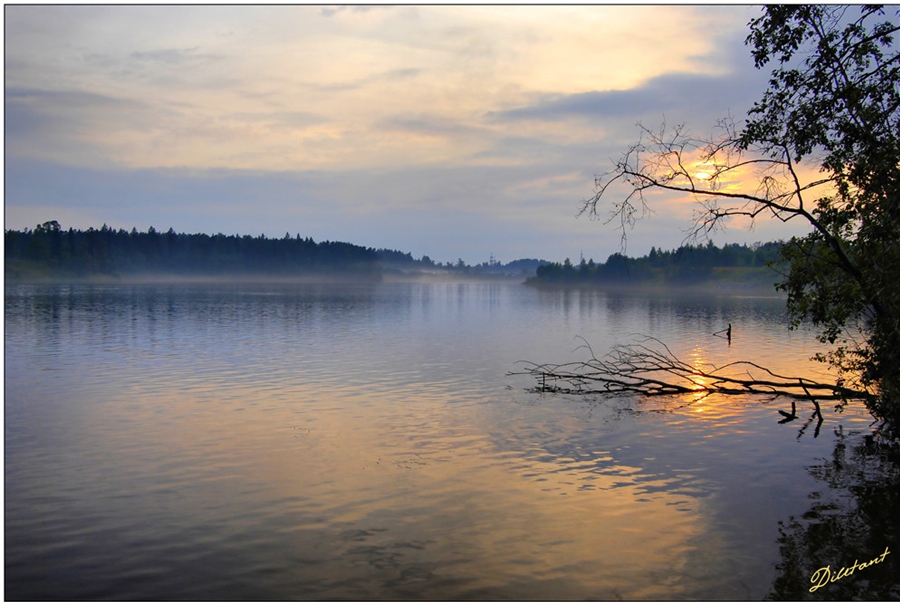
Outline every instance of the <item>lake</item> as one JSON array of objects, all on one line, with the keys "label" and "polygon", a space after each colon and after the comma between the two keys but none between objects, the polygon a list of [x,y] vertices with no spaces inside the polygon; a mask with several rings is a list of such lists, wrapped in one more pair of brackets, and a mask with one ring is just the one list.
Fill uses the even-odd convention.
[{"label": "lake", "polygon": [[[5,575],[8,598],[218,598],[761,598],[785,575],[785,550],[806,538],[818,503],[852,514],[858,499],[828,484],[839,450],[858,449],[871,439],[870,417],[854,405],[838,415],[824,404],[825,424],[814,438],[808,403],[798,402],[799,420],[780,425],[777,409],[790,410],[790,401],[746,396],[640,398],[538,393],[530,377],[507,374],[522,369],[517,360],[558,363],[586,358],[575,336],[585,337],[598,355],[639,333],[658,337],[686,361],[720,363],[749,358],[786,373],[821,376],[824,368],[807,360],[818,348],[811,329],[786,330],[783,298],[732,294],[649,294],[535,289],[510,282],[389,282],[378,284],[8,285],[5,297],[6,424]],[[806,589],[818,559],[808,559],[791,579]],[[846,538],[834,545],[851,559],[871,553]],[[733,343],[711,334],[733,324]]]}]

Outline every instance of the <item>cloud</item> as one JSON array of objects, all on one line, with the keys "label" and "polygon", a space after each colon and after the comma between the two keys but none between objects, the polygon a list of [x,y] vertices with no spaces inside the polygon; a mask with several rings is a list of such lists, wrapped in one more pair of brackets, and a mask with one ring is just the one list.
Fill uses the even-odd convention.
[{"label": "cloud", "polygon": [[366,13],[373,10],[391,8],[386,6],[373,6],[369,5],[355,6],[351,6],[341,5],[343,6],[323,7],[319,10],[321,15],[329,18],[344,12],[359,13]]},{"label": "cloud", "polygon": [[280,111],[260,112],[243,112],[231,114],[227,116],[235,121],[262,125],[273,130],[301,130],[328,122],[327,117],[315,113],[299,111]]},{"label": "cloud", "polygon": [[661,115],[676,112],[711,115],[720,114],[732,107],[737,107],[741,113],[748,107],[749,90],[758,90],[757,82],[760,78],[750,77],[746,74],[723,76],[683,73],[675,73],[655,77],[638,87],[626,90],[595,91],[568,95],[554,95],[531,105],[487,114],[488,118],[495,121],[514,121],[523,120],[558,121],[576,118],[632,118],[652,114]]},{"label": "cloud", "polygon": [[404,68],[400,69],[395,69],[369,75],[352,81],[313,86],[322,92],[330,93],[349,92],[355,91],[371,85],[383,82],[398,82],[414,78],[420,74],[423,70],[416,68]]},{"label": "cloud", "polygon": [[9,87],[6,91],[5,96],[7,100],[21,106],[28,105],[34,106],[39,105],[58,105],[64,107],[72,107],[81,108],[86,107],[134,105],[132,101],[102,94],[77,90],[59,89],[55,90]]},{"label": "cloud", "polygon": [[133,59],[140,62],[154,62],[163,63],[167,65],[176,65],[191,61],[212,58],[208,55],[200,55],[196,54],[199,47],[185,49],[170,48],[148,51],[132,52],[129,56]]},{"label": "cloud", "polygon": [[[649,114],[659,110],[659,99],[647,99],[631,89],[605,98],[584,90],[584,83],[622,70],[606,51],[612,39],[625,44],[630,24],[643,9],[524,7],[407,7],[396,10],[317,9],[313,7],[112,7],[97,11],[69,11],[72,27],[62,27],[53,11],[13,7],[18,21],[46,23],[33,36],[13,35],[9,43],[7,80],[15,87],[37,89],[74,87],[111,98],[129,98],[138,103],[131,112],[111,111],[100,120],[79,110],[53,117],[79,126],[42,130],[42,138],[26,143],[32,149],[41,148],[44,156],[61,158],[59,148],[90,147],[91,153],[70,153],[69,163],[97,156],[135,167],[175,166],[283,169],[292,163],[339,170],[346,161],[365,169],[401,164],[502,160],[540,159],[531,144],[564,145],[566,138],[577,145],[601,131],[562,123],[561,115],[590,115],[598,106],[632,124],[626,107],[644,106]],[[674,18],[723,22],[725,12],[673,9],[662,10],[650,33],[657,34]],[[681,66],[686,52],[708,53],[712,43],[693,39],[687,50],[675,45],[668,53]],[[626,70],[630,79],[643,68],[639,60]],[[518,154],[510,143],[517,138],[527,145]],[[47,79],[38,86],[31,80],[39,73]],[[525,115],[548,126],[523,123]],[[341,18],[319,19],[319,10]],[[659,43],[645,50],[659,55]],[[604,36],[590,35],[596,25]]]},{"label": "cloud", "polygon": [[403,115],[393,116],[377,123],[376,127],[390,131],[399,131],[421,136],[442,137],[456,137],[464,135],[483,135],[488,134],[485,130],[462,120],[442,115],[421,113],[417,115]]},{"label": "cloud", "polygon": [[146,103],[125,98],[119,98],[104,94],[74,90],[52,90],[17,88],[8,88],[6,98],[6,155],[57,160],[63,163],[90,163],[109,166],[112,162],[103,146],[89,143],[87,139],[111,135],[119,125],[126,124],[133,131],[157,127],[163,116],[157,113],[155,120],[140,119],[140,115],[146,115],[150,108]]},{"label": "cloud", "polygon": [[[748,7],[509,6],[357,7],[272,6],[7,7],[6,76],[7,227],[33,227],[40,211],[59,211],[38,221],[83,215],[128,227],[282,235],[286,228],[316,237],[391,247],[444,260],[484,261],[491,251],[507,259],[536,255],[559,260],[583,250],[600,259],[618,249],[619,236],[612,228],[574,217],[580,200],[592,192],[593,179],[639,135],[634,122],[667,119],[701,129],[730,110],[738,117],[765,88],[764,74],[756,73],[743,42]],[[680,243],[680,231],[664,218],[640,226],[655,246]]]}]

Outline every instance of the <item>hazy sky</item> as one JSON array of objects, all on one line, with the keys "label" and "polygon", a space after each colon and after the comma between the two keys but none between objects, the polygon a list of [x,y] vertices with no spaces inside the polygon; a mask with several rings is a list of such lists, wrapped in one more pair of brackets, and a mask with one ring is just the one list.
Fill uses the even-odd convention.
[{"label": "hazy sky", "polygon": [[[488,259],[591,257],[601,261],[621,247],[615,226],[575,217],[581,200],[593,194],[594,179],[638,137],[637,123],[682,122],[706,134],[716,119],[729,113],[740,118],[766,88],[767,74],[756,71],[744,42],[748,22],[762,9],[743,6],[431,6],[364,7],[278,6],[5,6],[5,227],[18,229],[56,218],[65,228],[112,227],[276,236],[289,233],[399,250],[441,261],[479,263]],[[679,246],[690,223],[690,203],[660,195],[655,214],[629,234],[628,255]],[[773,240],[795,231],[759,222],[754,232],[738,226],[714,237],[717,243]]]}]

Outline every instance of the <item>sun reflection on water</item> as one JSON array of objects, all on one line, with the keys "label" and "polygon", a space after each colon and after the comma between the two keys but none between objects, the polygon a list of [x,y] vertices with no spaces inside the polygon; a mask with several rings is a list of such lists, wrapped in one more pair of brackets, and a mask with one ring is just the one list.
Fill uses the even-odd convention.
[{"label": "sun reflection on water", "polygon": [[[793,477],[816,442],[795,442],[791,426],[776,424],[775,402],[707,392],[711,380],[694,375],[694,393],[652,400],[534,395],[502,378],[525,348],[560,356],[572,348],[566,327],[597,340],[622,340],[617,330],[660,328],[674,351],[698,370],[748,357],[787,372],[808,370],[805,347],[787,343],[758,319],[734,320],[738,334],[731,346],[706,334],[719,328],[706,305],[696,320],[658,301],[609,304],[604,296],[565,309],[541,301],[534,290],[454,287],[400,288],[396,296],[336,292],[326,300],[303,291],[238,297],[205,291],[101,296],[108,309],[64,303],[55,322],[35,318],[36,312],[7,310],[8,424],[7,540],[13,584],[38,588],[55,574],[67,574],[74,597],[251,597],[602,598],[749,597],[742,583],[757,579],[753,593],[764,594],[778,522],[793,498],[804,508],[807,493]],[[34,560],[63,547],[74,552],[49,568]]]}]

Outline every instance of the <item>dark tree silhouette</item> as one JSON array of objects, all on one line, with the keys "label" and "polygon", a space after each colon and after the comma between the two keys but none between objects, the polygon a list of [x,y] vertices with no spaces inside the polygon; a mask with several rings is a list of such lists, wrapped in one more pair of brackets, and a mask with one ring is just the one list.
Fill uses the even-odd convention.
[{"label": "dark tree silhouette", "polygon": [[[815,357],[839,369],[838,387],[865,390],[868,410],[889,429],[900,430],[900,277],[900,46],[896,42],[900,10],[893,8],[891,17],[879,6],[779,5],[764,7],[762,16],[751,21],[747,40],[758,68],[774,65],[768,89],[750,111],[742,127],[730,118],[719,122],[717,135],[708,139],[692,136],[682,126],[642,129],[641,136],[606,175],[597,179],[597,194],[583,202],[582,213],[599,216],[601,199],[613,198],[610,221],[618,221],[624,241],[626,230],[651,211],[648,191],[671,191],[695,196],[697,203],[690,239],[704,238],[737,215],[754,220],[765,215],[785,222],[798,220],[812,227],[810,235],[793,238],[781,248],[787,266],[786,279],[778,286],[788,294],[787,304],[792,328],[807,319],[820,328],[819,341],[834,348]],[[818,174],[805,177],[802,167],[809,163]]]}]

